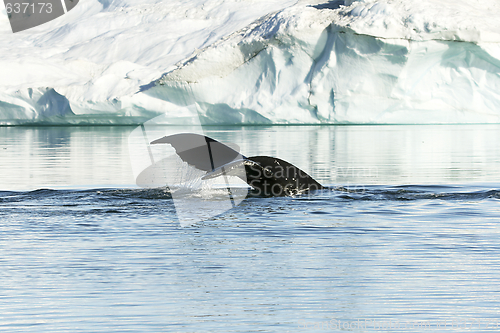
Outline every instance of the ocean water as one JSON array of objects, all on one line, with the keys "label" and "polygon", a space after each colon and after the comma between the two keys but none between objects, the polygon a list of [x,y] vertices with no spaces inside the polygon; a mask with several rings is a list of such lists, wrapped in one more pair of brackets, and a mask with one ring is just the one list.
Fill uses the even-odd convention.
[{"label": "ocean water", "polygon": [[354,332],[457,331],[490,332],[500,328],[500,165],[500,125],[459,125],[451,126],[333,126],[207,127],[204,132],[215,139],[238,144],[243,154],[277,156],[296,165],[330,188],[310,195],[281,198],[249,198],[228,212],[184,228],[178,223],[172,196],[164,189],[139,189],[135,185],[128,137],[135,127],[0,127],[0,326],[1,332],[307,332],[350,331]]}]

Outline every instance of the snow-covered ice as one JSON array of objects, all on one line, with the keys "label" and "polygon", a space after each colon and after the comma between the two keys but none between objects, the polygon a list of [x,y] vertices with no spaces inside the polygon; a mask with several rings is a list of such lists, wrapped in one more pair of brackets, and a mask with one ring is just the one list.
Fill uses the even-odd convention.
[{"label": "snow-covered ice", "polygon": [[95,124],[138,124],[162,114],[161,123],[192,123],[193,118],[199,118],[202,124],[351,123],[373,124],[398,123],[500,123],[500,10],[497,0],[439,0],[332,1],[260,0],[187,0],[181,1],[135,0],[83,0],[68,14],[35,28],[12,34],[4,9],[0,21],[0,124],[46,123]]}]

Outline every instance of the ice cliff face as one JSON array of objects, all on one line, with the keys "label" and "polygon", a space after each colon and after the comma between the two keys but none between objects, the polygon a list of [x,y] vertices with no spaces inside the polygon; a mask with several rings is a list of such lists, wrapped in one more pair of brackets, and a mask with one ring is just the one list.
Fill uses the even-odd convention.
[{"label": "ice cliff face", "polygon": [[[500,26],[493,16],[485,15],[484,2],[384,1],[354,1],[347,7],[335,2],[323,5],[311,6],[299,4],[263,18],[251,26],[212,46],[188,60],[177,69],[167,74],[147,93],[180,105],[194,105],[206,123],[408,123],[479,123],[500,121]],[[489,13],[499,13],[499,6],[492,2],[488,8]]]},{"label": "ice cliff face", "polygon": [[[253,1],[253,6],[245,8],[239,1],[212,1],[212,9],[204,12],[196,0],[183,3],[200,20],[195,22],[180,16],[180,8],[171,11],[179,16],[167,25],[163,18],[168,11],[158,12],[150,8],[163,8],[160,2],[139,7],[122,2],[99,5],[101,9],[81,6],[80,16],[103,25],[84,31],[83,24],[70,20],[80,5],[64,17],[65,25],[57,27],[57,20],[34,37],[30,35],[21,38],[25,44],[15,40],[18,34],[0,34],[7,44],[25,47],[13,55],[3,49],[1,58],[0,123],[44,122],[97,123],[139,123],[163,113],[162,123],[188,123],[197,116],[206,124],[345,123],[479,123],[500,122],[500,6],[496,1],[429,1],[334,1],[322,3],[277,1],[273,3]],[[42,49],[43,58],[26,53]],[[5,79],[5,68],[12,79]]]},{"label": "ice cliff face", "polygon": [[0,124],[44,123],[103,124],[116,124],[141,123],[165,111],[165,103],[136,94],[142,88],[176,67],[176,63],[190,56],[195,50],[205,48],[221,38],[241,29],[263,15],[293,4],[296,0],[183,0],[170,1],[156,0],[84,0],[65,15],[47,23],[28,30],[13,34],[4,7],[0,6]]}]

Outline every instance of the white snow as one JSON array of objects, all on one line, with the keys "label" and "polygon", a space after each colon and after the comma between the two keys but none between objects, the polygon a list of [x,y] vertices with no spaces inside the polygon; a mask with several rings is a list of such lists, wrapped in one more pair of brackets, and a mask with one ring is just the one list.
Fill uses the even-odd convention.
[{"label": "white snow", "polygon": [[305,123],[499,123],[500,118],[500,3],[495,0],[439,0],[332,1],[260,0],[186,0],[182,1],[80,0],[79,4],[64,16],[32,29],[12,34],[4,9],[0,21],[0,124],[44,123],[101,124],[137,124],[162,115],[161,123],[193,123],[190,118],[198,116],[203,124]]}]

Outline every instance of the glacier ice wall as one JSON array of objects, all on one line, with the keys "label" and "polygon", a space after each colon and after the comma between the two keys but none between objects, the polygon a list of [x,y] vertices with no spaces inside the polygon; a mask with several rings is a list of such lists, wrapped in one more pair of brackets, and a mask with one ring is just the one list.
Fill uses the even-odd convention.
[{"label": "glacier ice wall", "polygon": [[7,20],[0,22],[0,124],[64,123],[77,124],[136,124],[163,115],[158,122],[172,124],[193,124],[198,116],[203,124],[333,124],[500,123],[500,21],[500,4],[495,0],[471,1],[352,0],[323,2],[311,0],[240,1],[236,0],[192,0],[180,2],[144,1],[139,4],[131,0],[99,1],[89,0],[57,20],[22,33],[11,34]]},{"label": "glacier ice wall", "polygon": [[[399,1],[357,1],[348,7],[340,6],[332,10],[327,7],[298,5],[268,16],[189,59],[175,70],[163,76],[147,94],[180,105],[195,106],[205,124],[223,123],[240,124],[284,123],[399,124],[418,123],[487,123],[500,121],[500,52],[499,23],[490,19],[476,21],[469,8],[475,3],[418,3]],[[441,18],[450,11],[450,17]]]},{"label": "glacier ice wall", "polygon": [[0,125],[31,124],[138,124],[163,113],[169,104],[138,93],[144,87],[176,67],[177,63],[188,57],[196,50],[202,49],[233,32],[241,29],[263,15],[293,4],[297,0],[188,0],[174,1],[152,0],[84,0],[68,13],[54,20],[31,29],[13,34],[10,27],[5,8],[0,5]]}]

